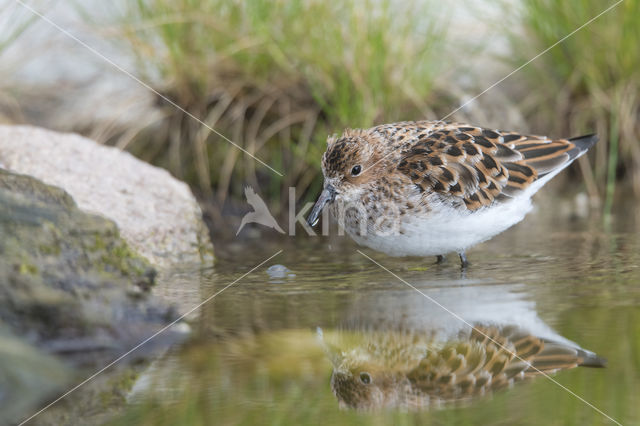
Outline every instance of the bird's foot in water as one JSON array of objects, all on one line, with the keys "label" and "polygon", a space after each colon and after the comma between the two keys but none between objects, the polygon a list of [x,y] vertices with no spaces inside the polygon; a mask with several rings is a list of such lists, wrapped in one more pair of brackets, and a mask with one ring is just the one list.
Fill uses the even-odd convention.
[{"label": "bird's foot in water", "polygon": [[464,252],[460,252],[459,255],[461,263],[461,269],[465,271],[470,264],[467,259],[466,255]]}]

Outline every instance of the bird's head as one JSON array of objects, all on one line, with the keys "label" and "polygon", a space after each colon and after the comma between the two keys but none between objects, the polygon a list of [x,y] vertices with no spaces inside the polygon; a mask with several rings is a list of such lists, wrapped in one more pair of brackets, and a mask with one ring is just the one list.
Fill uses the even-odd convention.
[{"label": "bird's head", "polygon": [[384,369],[377,365],[364,362],[334,369],[331,378],[331,387],[338,400],[341,407],[363,410],[372,410],[395,405],[403,387],[404,377],[397,372]]},{"label": "bird's head", "polygon": [[362,410],[371,410],[400,405],[406,398],[406,393],[411,387],[406,374],[418,365],[425,352],[425,343],[416,336],[410,333],[382,331],[378,332],[368,331],[364,332],[343,330],[329,333],[326,337],[320,332],[320,341],[333,367],[331,378],[331,387],[338,400],[341,407]]},{"label": "bird's head", "polygon": [[381,171],[384,167],[384,156],[380,150],[384,143],[381,136],[366,130],[346,130],[341,137],[332,137],[328,139],[328,146],[322,158],[322,167],[324,179],[323,190],[312,210],[307,220],[312,227],[317,221],[324,207],[338,200],[347,205],[361,198],[364,191],[379,178]]}]

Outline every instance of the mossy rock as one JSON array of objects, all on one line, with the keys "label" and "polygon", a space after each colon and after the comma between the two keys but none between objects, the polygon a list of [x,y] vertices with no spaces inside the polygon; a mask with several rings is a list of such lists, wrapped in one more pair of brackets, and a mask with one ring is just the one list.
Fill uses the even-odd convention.
[{"label": "mossy rock", "polygon": [[89,351],[116,352],[174,318],[173,311],[147,293],[154,282],[155,271],[146,260],[135,253],[119,235],[116,225],[111,220],[79,210],[69,195],[59,188],[49,186],[33,178],[0,170],[0,324],[4,323],[15,335],[26,336],[31,343],[54,352],[85,354]]}]

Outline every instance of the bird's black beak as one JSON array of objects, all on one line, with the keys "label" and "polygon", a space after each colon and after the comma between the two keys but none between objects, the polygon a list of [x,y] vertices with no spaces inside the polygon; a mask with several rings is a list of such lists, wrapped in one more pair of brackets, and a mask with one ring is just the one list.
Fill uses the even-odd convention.
[{"label": "bird's black beak", "polygon": [[312,227],[316,225],[319,219],[321,213],[325,205],[334,201],[336,194],[335,188],[331,185],[327,185],[323,190],[315,204],[312,209],[307,219],[307,223]]}]

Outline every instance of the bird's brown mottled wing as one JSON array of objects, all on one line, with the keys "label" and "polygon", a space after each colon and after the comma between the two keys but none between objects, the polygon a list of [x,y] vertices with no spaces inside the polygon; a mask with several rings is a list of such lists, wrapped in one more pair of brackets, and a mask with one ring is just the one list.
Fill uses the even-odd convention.
[{"label": "bird's brown mottled wing", "polygon": [[530,334],[516,327],[506,327],[502,328],[475,326],[471,333],[470,339],[447,345],[441,350],[429,353],[407,376],[416,389],[424,393],[444,399],[457,399],[484,393],[487,389],[496,390],[504,388],[517,381],[542,374],[551,374],[561,370],[574,368],[578,366],[603,367],[606,362],[594,354],[562,343],[550,342]]},{"label": "bird's brown mottled wing", "polygon": [[486,349],[488,360],[503,355],[503,360],[496,363],[488,361],[487,365],[492,364],[500,368],[494,368],[494,374],[501,374],[506,381],[512,378],[523,378],[543,374],[550,374],[562,370],[574,368],[578,366],[601,367],[605,366],[606,361],[593,353],[564,343],[551,341],[546,339],[534,336],[516,327],[507,327],[500,329],[493,327],[475,327],[471,334],[471,340],[477,342]]},{"label": "bird's brown mottled wing", "polygon": [[434,191],[462,199],[469,210],[475,210],[509,198],[528,188],[537,180],[550,173],[560,170],[593,145],[598,139],[594,136],[555,140],[539,136],[526,136],[511,132],[505,132],[458,124],[451,124],[417,140],[411,147],[403,152],[403,157],[398,165],[399,171],[406,174],[422,192]]}]

